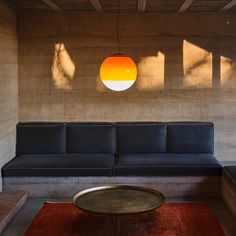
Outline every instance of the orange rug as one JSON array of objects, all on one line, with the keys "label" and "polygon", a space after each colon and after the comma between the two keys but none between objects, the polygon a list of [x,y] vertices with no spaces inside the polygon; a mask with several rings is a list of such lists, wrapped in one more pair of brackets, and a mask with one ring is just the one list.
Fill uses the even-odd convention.
[{"label": "orange rug", "polygon": [[[208,206],[204,203],[167,203],[157,209],[153,212],[133,215],[128,215],[120,217],[120,235],[123,236],[221,236],[225,235],[217,220]],[[78,209],[71,203],[46,203],[35,218],[25,234],[25,236],[115,236],[116,226],[115,216],[96,215],[92,214],[90,217],[89,214]]]}]

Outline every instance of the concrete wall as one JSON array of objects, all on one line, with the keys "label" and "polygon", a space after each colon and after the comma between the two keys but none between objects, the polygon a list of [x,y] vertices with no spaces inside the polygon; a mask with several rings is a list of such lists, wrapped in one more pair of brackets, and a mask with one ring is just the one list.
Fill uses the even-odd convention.
[{"label": "concrete wall", "polygon": [[139,120],[146,121],[150,120],[161,121],[192,120],[213,121],[215,125],[215,145],[216,155],[219,160],[228,161],[236,160],[236,73],[235,69],[236,51],[236,14],[228,13],[156,14],[121,14],[119,27],[121,52],[126,53],[133,57],[138,67],[138,78],[134,86],[125,92],[113,92],[105,88],[99,79],[99,67],[105,57],[117,52],[116,21],[116,14],[82,13],[73,12],[60,14],[43,13],[35,14],[26,13],[19,16],[19,89],[20,97],[19,116],[21,121],[135,121]]},{"label": "concrete wall", "polygon": [[[0,3],[0,168],[14,156],[15,150],[15,126],[18,120],[18,53],[17,30],[17,16],[14,12],[10,10],[5,6]],[[0,176],[0,192],[2,187],[2,181]]]}]

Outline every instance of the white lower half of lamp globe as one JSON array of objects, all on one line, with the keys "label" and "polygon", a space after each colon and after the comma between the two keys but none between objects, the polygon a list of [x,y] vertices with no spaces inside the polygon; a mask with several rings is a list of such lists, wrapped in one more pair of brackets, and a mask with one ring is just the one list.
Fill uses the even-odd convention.
[{"label": "white lower half of lamp globe", "polygon": [[103,84],[108,88],[114,91],[121,91],[125,90],[129,88],[134,84],[135,80],[124,80],[126,81],[122,80],[102,80]]}]

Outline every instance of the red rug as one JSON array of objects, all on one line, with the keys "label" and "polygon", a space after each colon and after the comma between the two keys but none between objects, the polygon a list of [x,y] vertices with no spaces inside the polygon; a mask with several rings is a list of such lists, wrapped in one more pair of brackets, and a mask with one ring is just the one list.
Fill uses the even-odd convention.
[{"label": "red rug", "polygon": [[[123,236],[202,236],[221,236],[225,235],[217,220],[209,208],[206,203],[166,203],[158,209],[152,212],[134,215],[129,215],[120,217],[120,235]],[[97,215],[93,215],[89,218],[89,214],[78,209],[71,203],[46,203],[35,218],[25,234],[25,236],[115,236],[116,224],[115,218],[111,216]]]}]

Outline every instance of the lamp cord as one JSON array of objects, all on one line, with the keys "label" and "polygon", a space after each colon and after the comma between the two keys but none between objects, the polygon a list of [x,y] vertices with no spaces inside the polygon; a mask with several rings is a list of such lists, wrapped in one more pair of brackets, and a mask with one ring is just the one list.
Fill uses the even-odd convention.
[{"label": "lamp cord", "polygon": [[119,29],[119,14],[120,0],[117,0],[117,20],[116,18],[117,22],[116,20],[117,26],[116,24],[117,28],[116,26],[117,30],[117,46],[118,54],[120,54],[120,44]]}]

